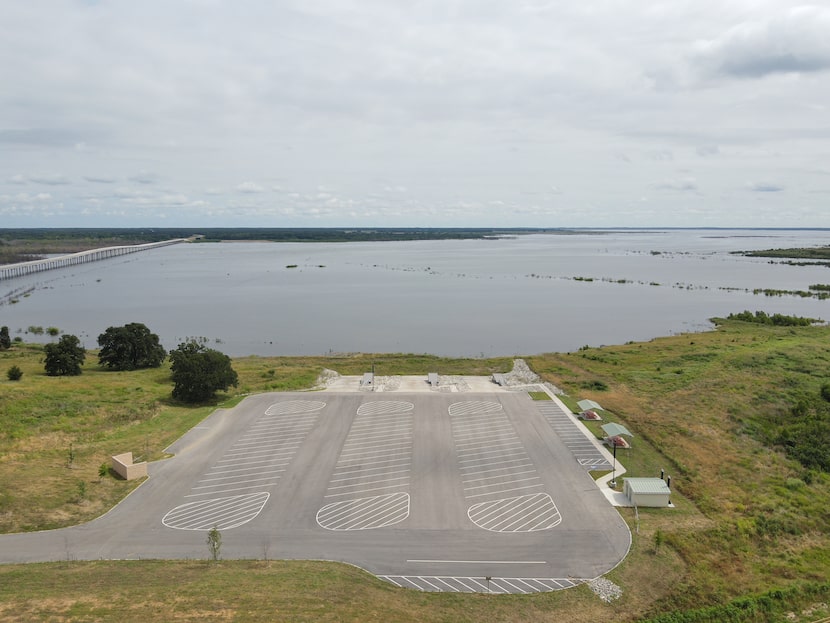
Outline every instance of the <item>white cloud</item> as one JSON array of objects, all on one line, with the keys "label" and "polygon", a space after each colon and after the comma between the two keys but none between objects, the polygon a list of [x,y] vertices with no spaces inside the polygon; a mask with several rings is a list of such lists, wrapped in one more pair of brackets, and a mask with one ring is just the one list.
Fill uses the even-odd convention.
[{"label": "white cloud", "polygon": [[67,185],[71,183],[69,179],[65,175],[59,174],[52,174],[50,175],[29,175],[28,180],[33,183],[54,186],[63,185]]},{"label": "white cloud", "polygon": [[249,181],[245,181],[236,186],[236,190],[242,193],[248,193],[252,194],[261,193],[265,190],[262,186],[254,182]]},{"label": "white cloud", "polygon": [[767,182],[748,182],[745,187],[752,192],[771,193],[775,193],[784,191],[785,187],[779,184]]},{"label": "white cloud", "polygon": [[[0,31],[0,167],[0,196],[15,196],[19,190],[48,186],[52,213],[67,215],[64,223],[103,226],[167,219],[168,224],[283,225],[454,225],[592,226],[690,224],[690,214],[706,223],[762,225],[764,216],[733,198],[753,189],[771,210],[787,210],[786,193],[762,188],[799,189],[799,226],[825,225],[819,170],[830,170],[826,113],[830,97],[829,8],[801,6],[800,1],[644,0],[638,3],[467,0],[284,1],[250,0],[243,12],[226,3],[107,3],[58,1],[51,6],[48,21],[37,3],[8,3]],[[21,205],[14,218],[3,218],[5,226],[44,226],[54,223]]]},{"label": "white cloud", "polygon": [[687,178],[674,179],[654,184],[654,188],[661,190],[688,192],[698,192],[699,189],[698,184],[696,179],[692,177],[685,177]]},{"label": "white cloud", "polygon": [[159,180],[159,176],[155,173],[148,171],[142,171],[138,173],[130,176],[129,175],[128,180],[139,184],[145,185],[156,184]]},{"label": "white cloud", "polygon": [[756,78],[779,73],[824,71],[830,69],[830,8],[817,6],[798,6],[738,24],[730,28],[716,38],[697,42],[694,48],[694,59],[707,73],[744,78]]}]

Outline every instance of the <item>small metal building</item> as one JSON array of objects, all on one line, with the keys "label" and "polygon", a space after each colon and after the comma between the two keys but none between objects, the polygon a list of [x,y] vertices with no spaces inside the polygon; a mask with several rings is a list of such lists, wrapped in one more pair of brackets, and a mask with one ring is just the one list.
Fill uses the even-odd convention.
[{"label": "small metal building", "polygon": [[625,478],[624,483],[624,494],[633,505],[640,507],[669,507],[671,491],[666,482],[660,478]]}]

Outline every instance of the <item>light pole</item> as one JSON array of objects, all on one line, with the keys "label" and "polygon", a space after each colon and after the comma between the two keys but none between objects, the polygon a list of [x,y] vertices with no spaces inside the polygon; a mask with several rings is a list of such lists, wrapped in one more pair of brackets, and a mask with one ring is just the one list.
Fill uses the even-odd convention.
[{"label": "light pole", "polygon": [[613,454],[612,479],[610,482],[611,487],[614,488],[616,487],[615,473],[616,463],[616,450],[617,446],[615,438],[611,437],[612,446]]}]

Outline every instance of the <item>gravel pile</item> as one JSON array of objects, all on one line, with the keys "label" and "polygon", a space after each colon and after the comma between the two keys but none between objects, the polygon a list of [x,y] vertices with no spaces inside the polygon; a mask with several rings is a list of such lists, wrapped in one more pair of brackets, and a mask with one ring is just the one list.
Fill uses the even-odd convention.
[{"label": "gravel pile", "polygon": [[622,595],[622,589],[611,581],[605,578],[597,578],[587,582],[590,589],[604,602],[609,603],[621,597]]},{"label": "gravel pile", "polygon": [[323,389],[335,383],[341,376],[338,372],[328,369],[323,369],[316,381],[313,389]]},{"label": "gravel pile", "polygon": [[542,385],[550,390],[557,395],[565,394],[562,390],[550,383],[542,381],[540,377],[530,369],[526,362],[522,359],[514,359],[513,365],[513,369],[509,372],[503,375],[509,387],[532,385]]}]

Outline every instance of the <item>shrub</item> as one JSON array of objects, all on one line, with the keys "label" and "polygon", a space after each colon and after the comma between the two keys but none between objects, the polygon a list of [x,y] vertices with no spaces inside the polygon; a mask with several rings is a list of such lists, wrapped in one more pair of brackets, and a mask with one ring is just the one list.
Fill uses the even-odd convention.
[{"label": "shrub", "polygon": [[14,365],[8,369],[7,374],[7,378],[11,381],[17,381],[21,379],[23,374],[22,370],[16,365]]}]

